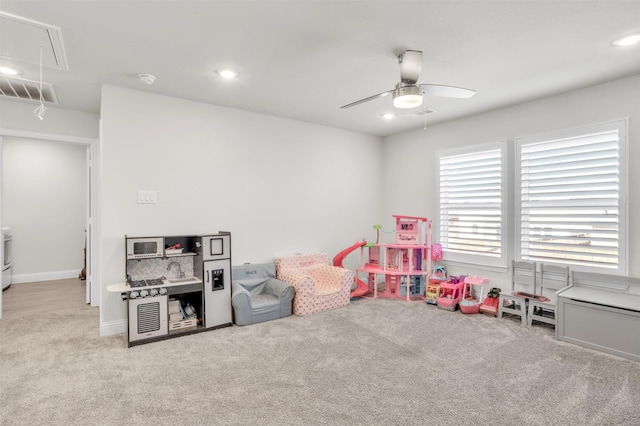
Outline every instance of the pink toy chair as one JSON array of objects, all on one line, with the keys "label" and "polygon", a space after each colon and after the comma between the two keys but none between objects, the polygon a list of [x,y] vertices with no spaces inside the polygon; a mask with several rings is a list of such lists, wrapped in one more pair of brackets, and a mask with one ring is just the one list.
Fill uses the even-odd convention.
[{"label": "pink toy chair", "polygon": [[330,265],[326,252],[318,254],[302,255],[275,258],[277,278],[294,286],[295,292],[293,303],[293,314],[303,316],[349,305],[351,288],[354,281],[354,275],[352,271]]}]

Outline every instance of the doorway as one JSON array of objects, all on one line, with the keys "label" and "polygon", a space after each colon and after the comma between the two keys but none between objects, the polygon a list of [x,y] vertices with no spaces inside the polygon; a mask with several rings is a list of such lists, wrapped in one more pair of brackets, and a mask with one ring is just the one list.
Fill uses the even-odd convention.
[{"label": "doorway", "polygon": [[[86,270],[85,274],[86,302],[94,306],[98,307],[100,294],[96,279],[97,264],[98,260],[96,246],[96,220],[97,178],[97,169],[95,165],[99,151],[97,139],[19,131],[0,129],[0,174],[4,174],[6,158],[2,156],[4,149],[3,136],[6,141],[12,141],[12,138],[26,139],[42,143],[58,143],[65,144],[76,152],[76,157],[79,151],[85,157],[84,184],[86,207],[80,216],[84,225],[83,235],[86,239]],[[0,186],[0,223],[5,223],[2,206],[4,195],[4,189]],[[0,318],[2,318],[2,298],[0,294]]]}]

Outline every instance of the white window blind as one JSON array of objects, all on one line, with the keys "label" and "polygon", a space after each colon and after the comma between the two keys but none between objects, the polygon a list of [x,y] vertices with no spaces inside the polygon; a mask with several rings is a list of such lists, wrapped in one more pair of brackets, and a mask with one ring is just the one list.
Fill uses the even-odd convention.
[{"label": "white window blind", "polygon": [[442,245],[445,260],[494,266],[505,266],[506,238],[506,227],[504,227],[506,186],[504,167],[505,147],[503,142],[460,151],[447,151],[438,154],[439,170],[439,241]]},{"label": "white window blind", "polygon": [[518,259],[568,264],[580,267],[624,271],[625,267],[625,185],[626,179],[620,154],[626,149],[626,122],[620,121],[601,125],[591,126],[555,134],[516,139],[517,166],[516,175],[517,221]]}]

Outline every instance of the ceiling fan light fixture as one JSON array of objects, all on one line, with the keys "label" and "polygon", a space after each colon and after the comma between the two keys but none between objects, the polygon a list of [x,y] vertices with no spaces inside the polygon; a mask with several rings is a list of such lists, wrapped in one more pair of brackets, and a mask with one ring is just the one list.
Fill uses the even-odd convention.
[{"label": "ceiling fan light fixture", "polygon": [[413,85],[403,85],[399,83],[396,88],[393,92],[393,103],[396,108],[405,109],[414,108],[422,105],[423,100],[422,91],[420,87]]},{"label": "ceiling fan light fixture", "polygon": [[422,95],[403,95],[398,97],[394,98],[394,105],[396,108],[405,109],[414,108],[420,106],[422,103]]}]

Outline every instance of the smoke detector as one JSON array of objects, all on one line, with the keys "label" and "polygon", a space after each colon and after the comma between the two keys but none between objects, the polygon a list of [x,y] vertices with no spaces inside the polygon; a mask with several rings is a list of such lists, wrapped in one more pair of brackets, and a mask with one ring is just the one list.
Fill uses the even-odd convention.
[{"label": "smoke detector", "polygon": [[151,85],[155,82],[156,78],[154,75],[148,74],[139,74],[138,76],[141,81],[146,84]]}]

